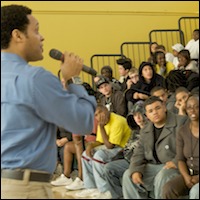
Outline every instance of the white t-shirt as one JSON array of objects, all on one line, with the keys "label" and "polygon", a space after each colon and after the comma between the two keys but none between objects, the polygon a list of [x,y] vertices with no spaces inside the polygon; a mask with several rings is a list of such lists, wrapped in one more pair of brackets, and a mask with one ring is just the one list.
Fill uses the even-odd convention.
[{"label": "white t-shirt", "polygon": [[175,67],[175,69],[178,69],[178,66],[179,62],[178,57],[174,57],[173,62],[173,63]]},{"label": "white t-shirt", "polygon": [[191,59],[199,59],[199,40],[196,41],[193,39],[189,41],[185,47],[185,49],[189,50]]},{"label": "white t-shirt", "polygon": [[165,55],[166,62],[167,61],[172,63],[174,58],[173,54],[169,52],[168,51]]}]

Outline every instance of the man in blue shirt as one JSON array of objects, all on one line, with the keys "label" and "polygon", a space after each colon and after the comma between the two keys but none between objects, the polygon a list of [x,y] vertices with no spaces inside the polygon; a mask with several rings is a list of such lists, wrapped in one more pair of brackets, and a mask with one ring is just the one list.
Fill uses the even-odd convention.
[{"label": "man in blue shirt", "polygon": [[64,52],[64,60],[61,64],[61,73],[66,82],[67,90],[63,88],[58,78],[41,67],[35,67],[28,64],[28,62],[42,60],[43,58],[43,44],[44,38],[39,32],[39,25],[37,20],[31,15],[32,11],[26,7],[18,5],[1,6],[1,105],[1,198],[5,199],[20,198],[28,198],[32,199],[37,198],[53,198],[51,187],[49,182],[52,174],[55,170],[57,158],[56,137],[56,128],[59,126],[71,132],[76,133],[86,134],[91,132],[93,128],[94,113],[96,108],[96,101],[94,96],[89,96],[83,86],[70,83],[71,78],[80,74],[83,64],[83,60],[72,53]]}]

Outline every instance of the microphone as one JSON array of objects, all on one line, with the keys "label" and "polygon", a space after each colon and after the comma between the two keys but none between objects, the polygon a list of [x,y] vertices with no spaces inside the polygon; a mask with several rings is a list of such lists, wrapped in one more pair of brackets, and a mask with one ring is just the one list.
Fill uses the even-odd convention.
[{"label": "microphone", "polygon": [[[64,55],[59,50],[55,49],[51,49],[49,53],[49,55],[52,59],[53,58],[57,60],[61,60],[60,61],[64,62]],[[90,75],[95,76],[96,76],[97,72],[97,71],[92,68],[89,67],[85,65],[83,65],[82,71],[83,71],[90,74]]]}]

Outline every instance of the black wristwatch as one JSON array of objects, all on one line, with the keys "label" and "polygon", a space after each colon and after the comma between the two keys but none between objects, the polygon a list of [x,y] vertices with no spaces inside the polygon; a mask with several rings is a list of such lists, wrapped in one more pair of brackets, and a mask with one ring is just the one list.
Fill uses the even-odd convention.
[{"label": "black wristwatch", "polygon": [[72,83],[76,84],[80,84],[78,85],[82,84],[82,81],[80,77],[79,76],[75,76],[73,77],[67,81],[67,83],[68,85]]}]

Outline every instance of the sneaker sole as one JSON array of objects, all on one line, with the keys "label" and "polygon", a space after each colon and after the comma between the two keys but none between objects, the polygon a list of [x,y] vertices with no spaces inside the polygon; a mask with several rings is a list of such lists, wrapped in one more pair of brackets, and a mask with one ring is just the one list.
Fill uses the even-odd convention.
[{"label": "sneaker sole", "polygon": [[66,189],[72,191],[86,189],[84,187],[76,188],[69,188],[65,187]]},{"label": "sneaker sole", "polygon": [[56,185],[52,184],[50,185],[58,187],[61,186],[68,186],[66,184],[64,185]]},{"label": "sneaker sole", "polygon": [[77,195],[75,194],[76,197],[83,198],[88,197],[92,197],[97,198],[95,197],[99,195],[97,194],[95,194],[91,193],[93,194],[89,193],[87,194],[81,195]]},{"label": "sneaker sole", "polygon": [[51,183],[52,186],[67,186],[71,184],[72,183],[64,184],[55,184]]}]

